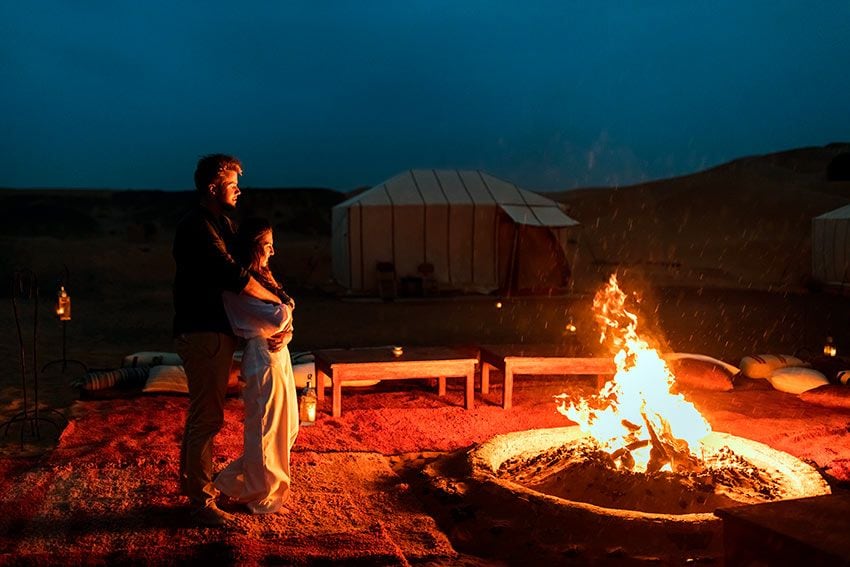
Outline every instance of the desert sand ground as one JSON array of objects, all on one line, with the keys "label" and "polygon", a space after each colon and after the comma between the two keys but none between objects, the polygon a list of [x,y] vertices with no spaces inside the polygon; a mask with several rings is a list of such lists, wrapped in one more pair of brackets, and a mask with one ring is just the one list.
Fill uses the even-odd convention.
[{"label": "desert sand ground", "polygon": [[[593,293],[615,271],[623,287],[638,296],[641,325],[664,350],[705,354],[736,365],[744,355],[757,353],[818,354],[827,335],[834,336],[840,349],[850,349],[850,296],[815,288],[807,278],[809,217],[850,202],[849,183],[829,184],[811,171],[837,152],[833,150],[758,161],[755,168],[738,163],[700,177],[609,191],[570,192],[559,196],[571,215],[584,223],[583,250],[571,293],[553,296],[503,298],[498,310],[494,296],[447,295],[437,298],[408,298],[390,302],[342,294],[331,284],[329,238],[324,226],[331,203],[343,197],[323,192],[325,201],[305,202],[300,194],[297,208],[281,193],[268,192],[244,203],[242,213],[265,209],[279,222],[277,266],[298,301],[295,338],[289,350],[387,345],[468,345],[490,343],[563,341],[565,321],[573,319],[583,342],[593,346],[597,337],[590,306]],[[186,203],[172,196],[141,198],[108,192],[76,193],[73,198],[46,191],[33,201],[33,193],[3,192],[8,225],[0,243],[8,252],[0,271],[6,280],[20,266],[38,273],[40,288],[37,367],[61,357],[62,327],[51,312],[58,280],[67,267],[74,319],[67,324],[67,355],[91,368],[116,368],[127,354],[140,351],[171,351],[171,239],[177,206]],[[334,473],[334,482],[353,483],[419,467],[446,450],[413,446],[369,452],[368,458],[340,447],[324,452],[304,448],[301,466],[319,471],[350,470],[352,475]],[[0,323],[4,339],[0,345],[0,420],[21,411],[20,349],[9,295],[3,293]],[[82,403],[69,383],[81,371],[72,364],[65,373],[55,364],[40,375],[39,401],[75,421],[85,412],[109,411],[109,401]],[[381,563],[500,564],[499,557],[483,558],[450,550],[458,534],[443,526],[424,530],[439,538],[434,556],[383,552],[371,557]],[[0,438],[5,463],[40,463],[51,454],[58,438],[45,426],[41,440],[26,434],[22,451],[15,430]],[[368,550],[344,557],[313,547],[304,562],[343,559],[370,563]],[[810,179],[794,200],[794,179],[786,181],[790,169]],[[296,231],[286,230],[305,210],[315,216]],[[32,561],[62,560],[49,548],[31,556]],[[252,523],[247,538],[262,538],[262,528]],[[2,561],[12,561],[15,551],[3,548]],[[168,399],[178,413],[181,400]],[[227,434],[237,439],[239,423]],[[713,193],[705,191],[707,182],[717,187]],[[113,543],[112,553],[120,553],[121,545]],[[341,533],[347,519],[338,518]],[[420,509],[417,523],[428,515]],[[347,546],[341,538],[331,545]]]}]

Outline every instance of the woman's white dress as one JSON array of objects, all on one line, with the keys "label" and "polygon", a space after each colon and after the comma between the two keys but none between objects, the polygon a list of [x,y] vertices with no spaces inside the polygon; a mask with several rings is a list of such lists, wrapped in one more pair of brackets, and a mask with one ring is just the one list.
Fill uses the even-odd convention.
[{"label": "woman's white dress", "polygon": [[292,331],[292,310],[287,305],[273,305],[248,296],[224,292],[223,297],[226,312],[236,335],[247,339],[241,364],[242,374],[246,383],[243,391],[244,407],[244,444],[243,455],[228,465],[216,478],[215,485],[219,490],[233,499],[244,504],[254,513],[276,513],[289,497],[291,480],[290,471],[290,452],[299,431],[298,406],[293,372],[288,348],[284,345],[280,351],[271,354],[267,346],[266,338],[281,331]]}]

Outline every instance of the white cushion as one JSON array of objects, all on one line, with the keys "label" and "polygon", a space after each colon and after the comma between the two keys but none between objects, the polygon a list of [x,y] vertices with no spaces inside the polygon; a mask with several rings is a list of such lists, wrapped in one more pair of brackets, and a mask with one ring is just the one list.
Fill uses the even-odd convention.
[{"label": "white cushion", "polygon": [[186,374],[183,365],[159,365],[151,368],[143,392],[156,393],[177,393],[188,394],[188,387]]},{"label": "white cushion", "polygon": [[764,379],[769,377],[773,371],[779,368],[802,366],[809,366],[800,359],[790,355],[761,354],[747,356],[742,359],[740,364],[742,374],[748,378],[755,379]]},{"label": "white cushion", "polygon": [[[150,369],[146,383],[142,391],[149,393],[171,393],[188,394],[188,382],[184,367],[181,365],[157,365]],[[227,390],[227,395],[233,395],[241,392],[241,385],[238,380],[239,368],[239,364],[234,362],[229,376]]]},{"label": "white cushion", "polygon": [[787,367],[774,370],[767,379],[775,389],[792,394],[799,394],[806,391],[829,383],[828,379],[820,372],[811,368],[797,367]]}]

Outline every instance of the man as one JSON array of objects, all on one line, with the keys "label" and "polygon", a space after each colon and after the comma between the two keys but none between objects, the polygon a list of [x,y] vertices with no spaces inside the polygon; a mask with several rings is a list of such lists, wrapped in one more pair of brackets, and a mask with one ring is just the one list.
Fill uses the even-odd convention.
[{"label": "man", "polygon": [[194,180],[200,203],[178,222],[173,245],[173,254],[176,264],[174,284],[174,333],[177,351],[183,360],[188,380],[189,406],[181,448],[180,471],[181,493],[189,498],[194,520],[201,525],[217,526],[226,525],[234,517],[216,507],[217,492],[212,481],[212,441],[223,425],[225,396],[233,355],[238,344],[225,313],[222,298],[222,290],[248,294],[263,300],[280,303],[280,299],[263,287],[235,262],[228,252],[227,245],[236,233],[233,224],[224,213],[234,210],[239,196],[238,177],[242,172],[241,163],[234,157],[222,154],[203,156],[197,163]]}]

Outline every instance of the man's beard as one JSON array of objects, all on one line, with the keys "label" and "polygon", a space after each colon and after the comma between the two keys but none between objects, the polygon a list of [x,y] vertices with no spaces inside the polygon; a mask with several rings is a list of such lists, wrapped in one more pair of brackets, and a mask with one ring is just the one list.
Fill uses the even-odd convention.
[{"label": "man's beard", "polygon": [[223,202],[222,205],[223,210],[228,212],[233,211],[237,208],[235,203],[231,204],[230,202]]}]

